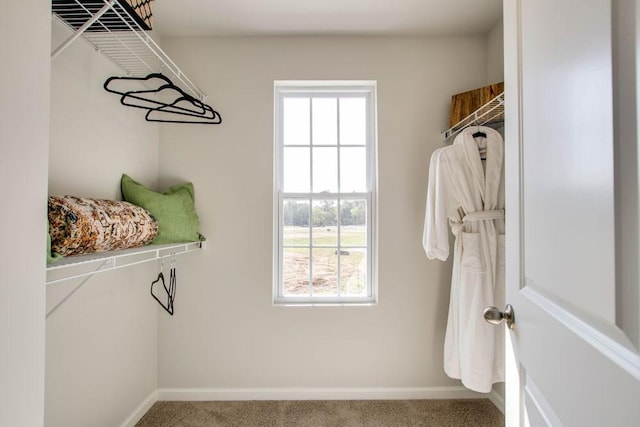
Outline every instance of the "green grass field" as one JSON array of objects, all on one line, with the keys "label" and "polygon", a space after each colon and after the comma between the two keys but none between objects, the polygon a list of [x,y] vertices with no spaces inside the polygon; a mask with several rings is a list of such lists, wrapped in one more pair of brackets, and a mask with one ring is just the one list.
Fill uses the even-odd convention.
[{"label": "green grass field", "polygon": [[[341,247],[356,246],[366,246],[366,228],[363,226],[345,226],[340,228],[340,243]],[[284,226],[283,240],[284,246],[294,246],[298,245],[307,246],[309,243],[309,228],[305,227],[289,226]],[[330,227],[313,227],[311,233],[314,246],[318,245],[323,246],[337,246],[338,231],[338,227],[332,226]]]}]

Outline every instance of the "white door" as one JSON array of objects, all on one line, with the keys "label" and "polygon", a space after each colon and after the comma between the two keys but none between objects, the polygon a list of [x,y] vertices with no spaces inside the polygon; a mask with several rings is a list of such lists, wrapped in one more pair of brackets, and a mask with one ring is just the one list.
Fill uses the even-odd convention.
[{"label": "white door", "polygon": [[504,0],[505,41],[507,248],[507,301],[515,310],[515,327],[508,335],[513,345],[518,377],[507,377],[507,425],[558,426],[640,426],[640,307],[638,233],[638,100],[640,36],[640,2],[632,0]]}]

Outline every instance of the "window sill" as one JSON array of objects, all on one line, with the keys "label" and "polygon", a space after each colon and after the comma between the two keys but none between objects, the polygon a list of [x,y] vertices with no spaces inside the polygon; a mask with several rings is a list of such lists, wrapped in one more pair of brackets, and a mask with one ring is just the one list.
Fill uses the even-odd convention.
[{"label": "window sill", "polygon": [[350,299],[349,300],[323,297],[311,298],[306,297],[302,298],[297,298],[287,297],[285,298],[275,298],[273,302],[273,306],[292,307],[364,307],[377,306],[377,300],[372,297],[366,297]]}]

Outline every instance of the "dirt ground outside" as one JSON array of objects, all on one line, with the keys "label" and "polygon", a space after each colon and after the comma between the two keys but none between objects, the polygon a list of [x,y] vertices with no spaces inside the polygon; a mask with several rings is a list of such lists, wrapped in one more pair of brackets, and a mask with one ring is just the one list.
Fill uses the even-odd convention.
[{"label": "dirt ground outside", "polygon": [[[366,248],[361,246],[366,244],[366,232],[364,227],[342,227],[340,231],[340,250],[337,245],[338,241],[337,227],[322,228],[318,227],[313,227],[311,240],[314,246],[309,245],[309,229],[304,227],[285,227],[284,240],[284,267],[283,272],[284,294],[291,296],[335,296],[339,295],[358,296],[366,296],[366,279],[367,265]],[[309,263],[312,255],[314,263]]]}]

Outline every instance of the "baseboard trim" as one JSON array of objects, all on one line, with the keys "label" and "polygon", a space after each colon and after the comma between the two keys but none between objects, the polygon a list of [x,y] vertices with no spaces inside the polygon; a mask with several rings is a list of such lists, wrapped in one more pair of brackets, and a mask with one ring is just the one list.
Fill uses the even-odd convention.
[{"label": "baseboard trim", "polygon": [[487,394],[477,393],[460,386],[450,387],[380,388],[242,388],[224,389],[168,388],[158,389],[157,401],[211,401],[268,400],[399,400],[422,399],[467,399],[490,398]]},{"label": "baseboard trim", "polygon": [[500,395],[494,388],[487,396],[487,397],[504,415],[505,409],[505,405],[504,396]]},{"label": "baseboard trim", "polygon": [[119,427],[134,427],[137,422],[144,416],[158,399],[158,390],[156,389],[145,399]]}]

